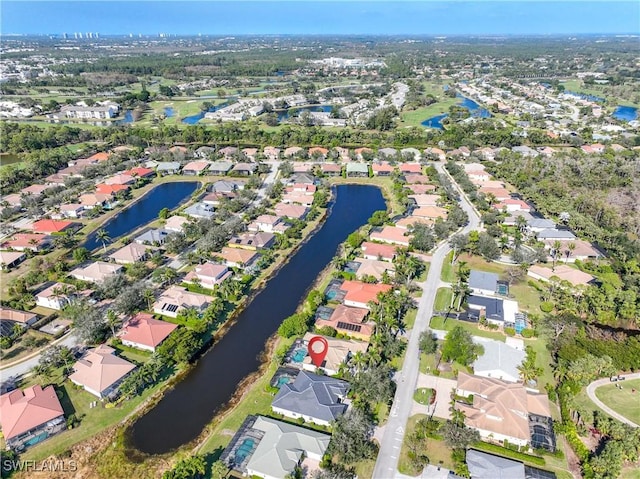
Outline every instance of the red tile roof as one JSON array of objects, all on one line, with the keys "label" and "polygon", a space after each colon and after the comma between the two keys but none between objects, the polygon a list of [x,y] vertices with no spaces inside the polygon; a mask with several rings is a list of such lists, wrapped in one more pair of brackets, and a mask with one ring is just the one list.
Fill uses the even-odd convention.
[{"label": "red tile roof", "polygon": [[17,389],[0,396],[0,422],[5,440],[18,436],[61,416],[64,412],[53,386],[48,386],[44,389],[39,385],[35,385],[24,390]]},{"label": "red tile roof", "polygon": [[96,192],[104,194],[110,194],[112,195],[120,191],[125,191],[129,189],[129,187],[125,185],[119,185],[115,184],[111,185],[103,184],[98,184],[96,187]]},{"label": "red tile roof", "polygon": [[32,225],[32,231],[39,233],[48,233],[61,232],[73,226],[74,224],[73,222],[69,221],[53,220],[49,219],[45,219],[34,222]]},{"label": "red tile roof", "polygon": [[391,285],[383,284],[371,284],[358,281],[346,281],[341,285],[340,289],[347,292],[344,298],[345,301],[351,301],[365,304],[371,301],[377,302],[377,297],[378,293],[389,291],[391,289]]},{"label": "red tile roof", "polygon": [[125,324],[119,334],[121,340],[139,344],[148,347],[155,348],[175,330],[178,326],[174,324],[152,318],[154,317],[150,314],[146,313],[138,313]]}]

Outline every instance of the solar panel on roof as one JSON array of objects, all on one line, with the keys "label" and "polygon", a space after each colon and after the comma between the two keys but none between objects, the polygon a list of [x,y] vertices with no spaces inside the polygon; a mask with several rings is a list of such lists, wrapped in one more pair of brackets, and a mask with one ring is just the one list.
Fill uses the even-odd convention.
[{"label": "solar panel on roof", "polygon": [[178,308],[178,305],[172,304],[166,304],[165,302],[162,309],[168,311],[172,312],[176,312]]},{"label": "solar panel on roof", "polygon": [[337,324],[337,328],[355,332],[360,332],[362,327],[360,325],[356,325],[349,323],[342,322],[338,322]]}]

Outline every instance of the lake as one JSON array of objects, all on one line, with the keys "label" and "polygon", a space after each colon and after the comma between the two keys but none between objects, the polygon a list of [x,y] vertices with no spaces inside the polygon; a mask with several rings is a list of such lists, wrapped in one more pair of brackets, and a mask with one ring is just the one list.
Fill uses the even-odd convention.
[{"label": "lake", "polygon": [[204,110],[196,114],[188,116],[182,119],[182,123],[193,125],[197,123],[202,120],[207,112],[214,112],[229,105],[232,102],[227,101],[220,104],[212,107],[206,110]]},{"label": "lake", "polygon": [[638,108],[629,106],[625,106],[619,105],[614,111],[612,115],[613,118],[623,121],[632,121],[638,119]]},{"label": "lake", "polygon": [[166,118],[168,118],[173,117],[175,113],[173,107],[164,107],[164,114]]},{"label": "lake", "polygon": [[374,211],[385,209],[384,199],[378,187],[364,185],[341,185],[336,188],[335,201],[331,208],[331,213],[321,227],[275,275],[242,312],[228,332],[203,355],[194,368],[149,411],[135,422],[127,433],[128,444],[144,453],[155,454],[166,453],[196,438],[215,415],[232,398],[243,379],[260,368],[261,363],[260,356],[269,337],[275,333],[280,323],[287,317],[293,314],[320,272],[329,264],[339,245],[351,233],[364,224]]},{"label": "lake", "polygon": [[[455,96],[460,99],[458,105],[468,109],[472,117],[489,118],[492,116],[490,112],[482,107],[474,101],[459,94]],[[427,119],[420,124],[423,126],[443,130],[444,127],[441,121],[449,115],[447,114],[440,114]]]},{"label": "lake", "polygon": [[[158,185],[136,202],[127,207],[110,219],[101,227],[108,232],[111,239],[115,239],[132,231],[144,225],[157,218],[160,211],[164,208],[174,209],[183,202],[190,198],[191,194],[200,186],[197,181],[169,182]],[[89,235],[83,246],[91,251],[103,245],[97,238],[95,232]]]}]

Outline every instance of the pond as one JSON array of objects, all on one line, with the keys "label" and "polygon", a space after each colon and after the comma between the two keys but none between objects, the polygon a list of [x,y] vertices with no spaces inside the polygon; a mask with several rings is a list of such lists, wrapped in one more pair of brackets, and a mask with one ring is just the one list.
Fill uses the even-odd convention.
[{"label": "pond", "polygon": [[205,353],[193,369],[148,412],[134,423],[127,433],[128,444],[144,453],[155,454],[166,453],[196,438],[215,415],[233,397],[244,378],[259,369],[266,341],[273,334],[284,319],[294,313],[310,287],[335,254],[337,247],[351,233],[364,224],[374,211],[386,208],[384,199],[378,187],[364,185],[341,185],[336,188],[336,198],[330,214],[322,226],[275,275],[242,312],[228,332]]},{"label": "pond", "polygon": [[312,106],[303,107],[295,108],[290,108],[286,110],[277,110],[276,112],[278,115],[278,121],[282,121],[297,116],[304,111],[313,112],[331,112],[333,106],[329,105],[316,105]]},{"label": "pond", "polygon": [[231,104],[231,101],[228,101],[212,107],[206,110],[201,111],[197,114],[191,115],[186,117],[182,119],[182,123],[193,125],[197,123],[202,120],[207,112],[214,112]]},{"label": "pond", "polygon": [[[460,106],[468,109],[472,117],[489,118],[492,116],[490,112],[474,101],[459,94],[455,96],[462,101],[457,104]],[[431,117],[421,123],[422,126],[443,130],[444,127],[441,121],[449,115],[445,113]]]},{"label": "pond", "polygon": [[619,105],[615,110],[612,115],[613,118],[623,121],[632,121],[638,119],[638,109],[635,107]]},{"label": "pond", "polygon": [[112,124],[116,125],[120,125],[129,124],[133,123],[134,121],[132,110],[126,110],[122,119],[119,119],[112,122]]},{"label": "pond", "polygon": [[164,114],[166,118],[170,118],[174,116],[175,113],[173,107],[167,106],[168,107],[164,107]]},{"label": "pond", "polygon": [[[106,230],[112,240],[130,232],[144,225],[157,218],[160,211],[164,208],[174,209],[183,202],[190,198],[191,194],[199,187],[199,183],[194,181],[171,182],[158,185],[136,202],[127,207],[105,223],[102,228]],[[103,245],[97,238],[95,232],[89,235],[83,246],[90,251]]]},{"label": "pond", "polygon": [[584,93],[569,91],[565,90],[564,93],[573,96],[586,100],[596,102],[605,102],[605,98],[599,97],[597,96]]}]

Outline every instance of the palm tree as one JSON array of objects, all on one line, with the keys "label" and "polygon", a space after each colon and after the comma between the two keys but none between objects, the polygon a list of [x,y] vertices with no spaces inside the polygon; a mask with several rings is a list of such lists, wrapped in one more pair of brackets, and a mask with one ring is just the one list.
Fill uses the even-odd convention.
[{"label": "palm tree", "polygon": [[114,310],[111,309],[107,311],[106,316],[106,322],[108,326],[111,330],[113,336],[115,336],[117,327],[118,327],[120,323],[120,319],[117,314]]},{"label": "palm tree", "polygon": [[565,264],[567,263],[570,256],[572,256],[572,255],[576,248],[576,246],[575,242],[572,242],[567,245],[568,250],[566,252],[566,257]]},{"label": "palm tree", "polygon": [[96,232],[96,235],[97,239],[101,241],[103,246],[103,249],[106,253],[106,244],[110,242],[111,238],[108,233],[103,227]]},{"label": "palm tree", "polygon": [[143,298],[146,302],[149,310],[151,310],[153,303],[155,300],[155,296],[153,290],[149,288],[148,288],[144,290],[143,294]]},{"label": "palm tree", "polygon": [[552,245],[552,250],[553,264],[552,271],[555,271],[555,267],[557,263],[557,260],[560,254],[560,250],[562,245],[560,241],[559,240],[555,240]]}]

